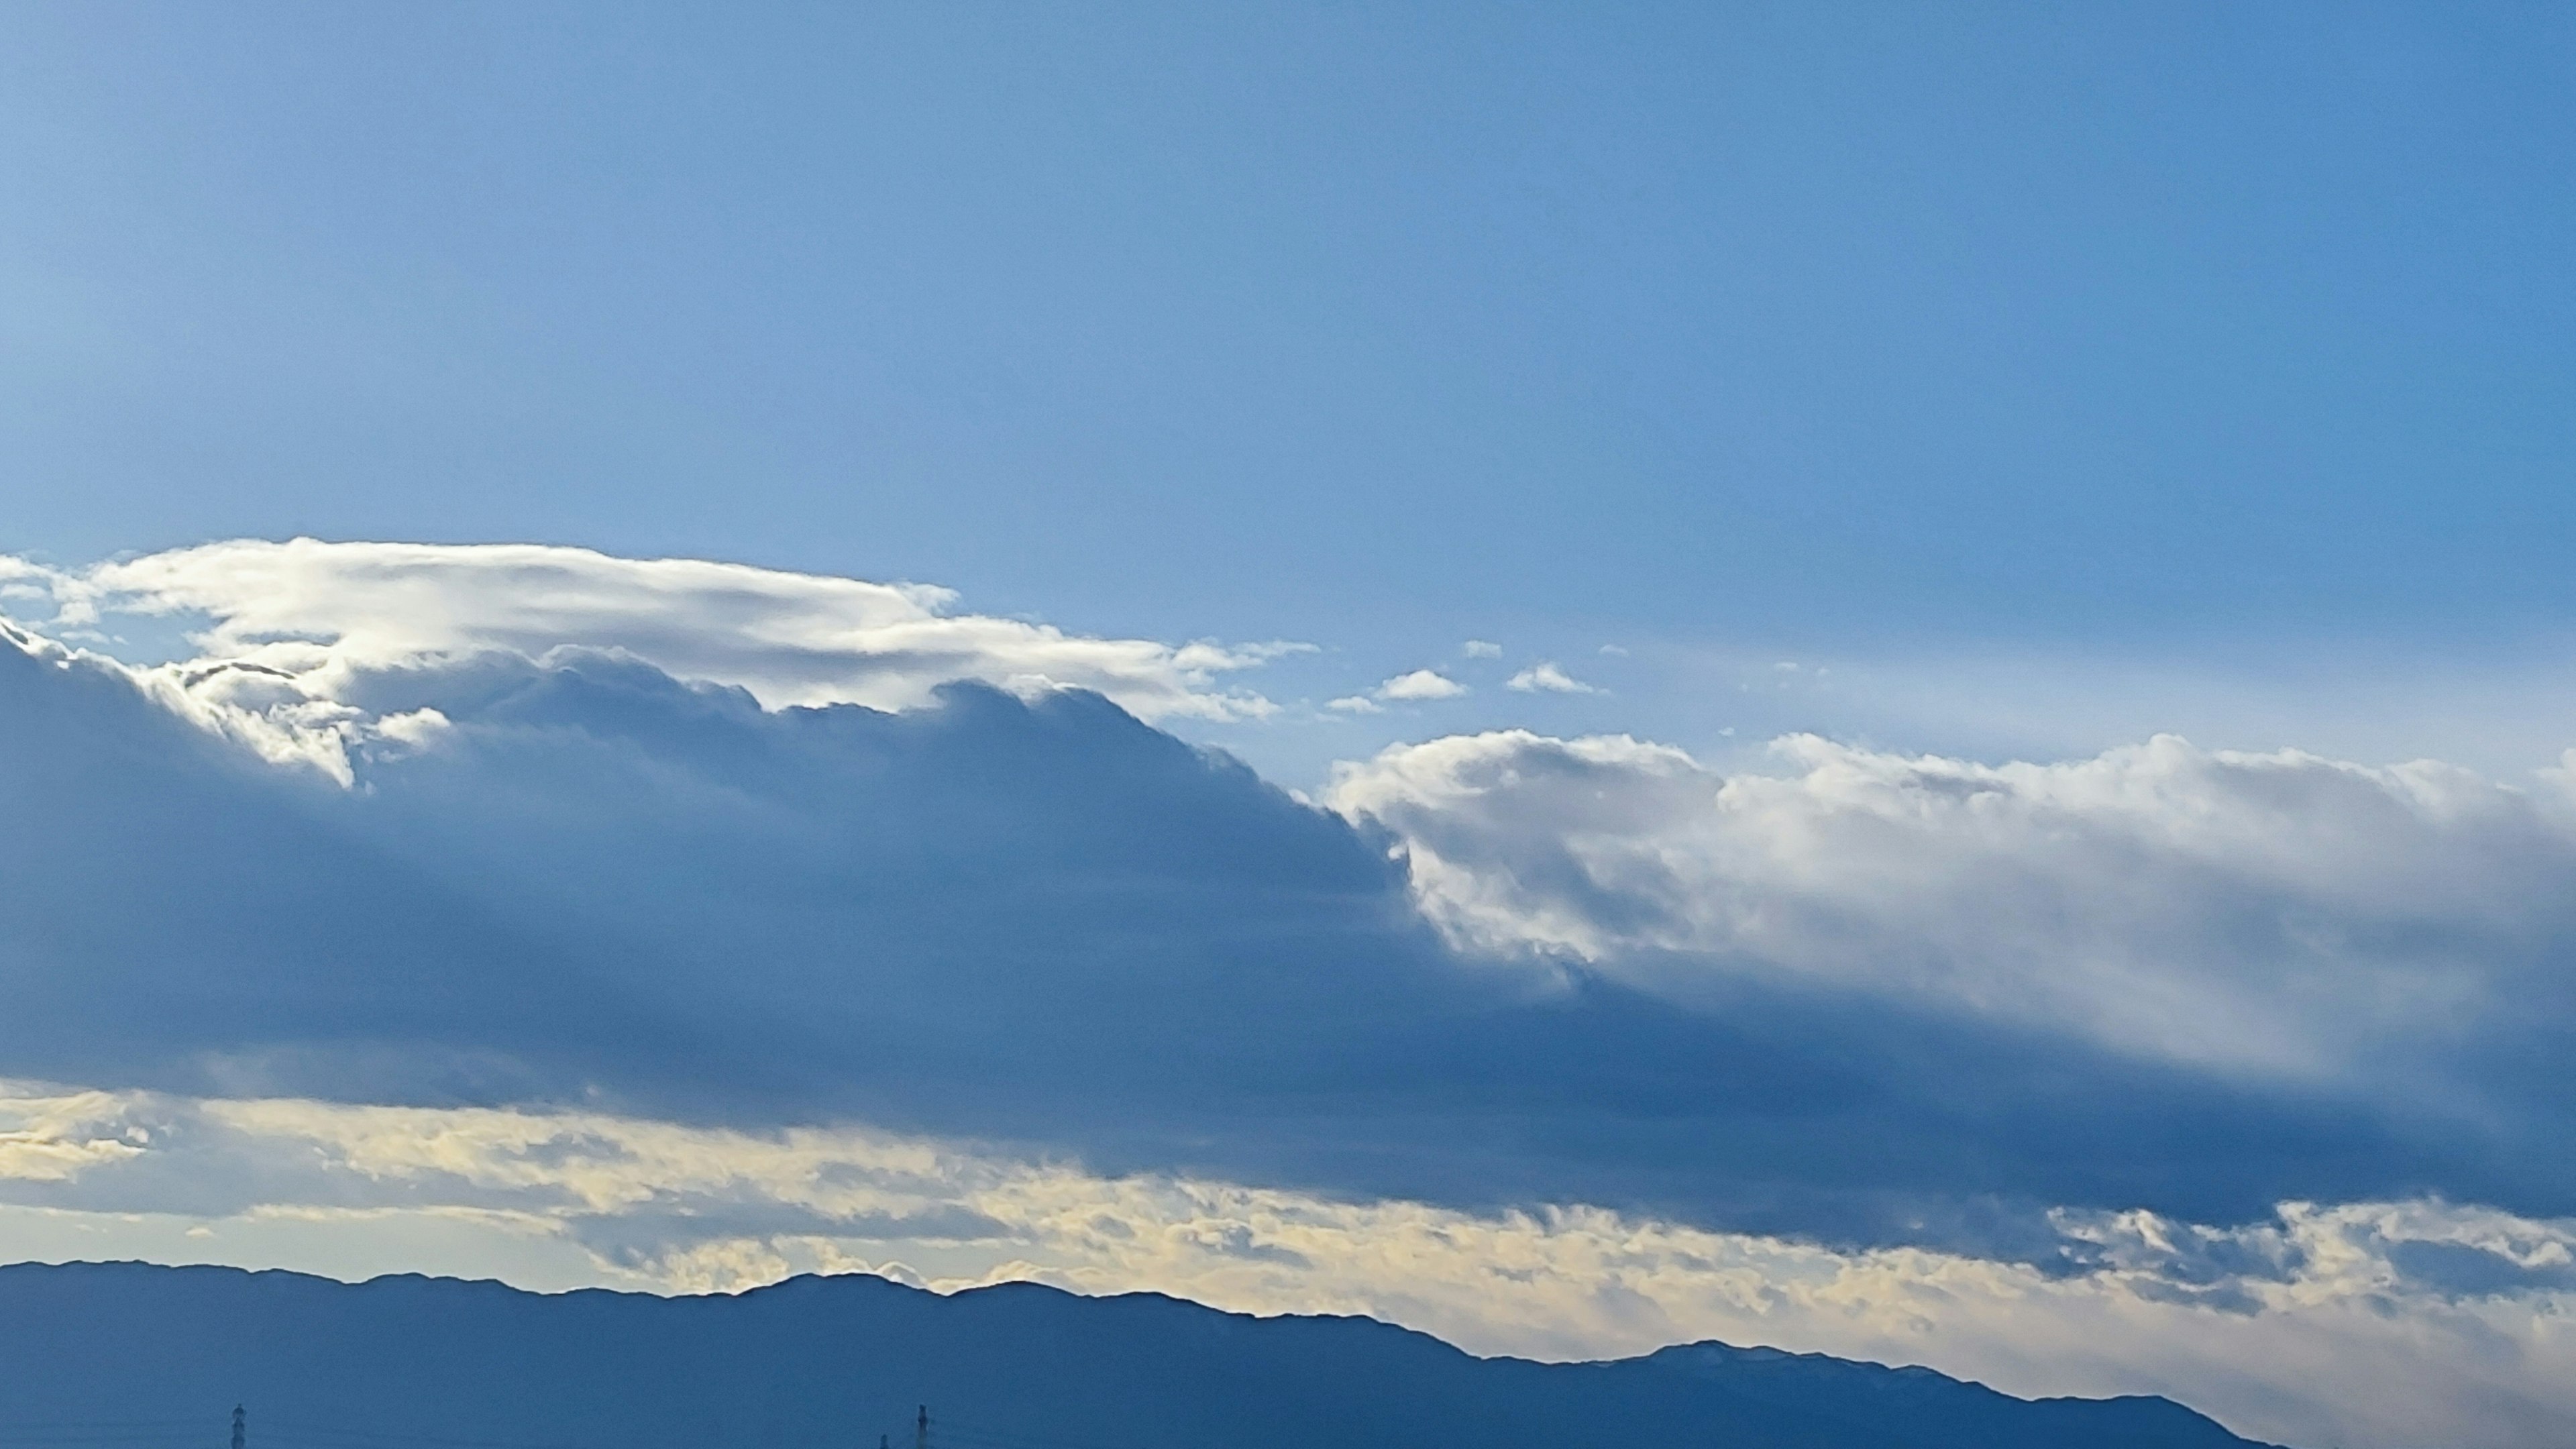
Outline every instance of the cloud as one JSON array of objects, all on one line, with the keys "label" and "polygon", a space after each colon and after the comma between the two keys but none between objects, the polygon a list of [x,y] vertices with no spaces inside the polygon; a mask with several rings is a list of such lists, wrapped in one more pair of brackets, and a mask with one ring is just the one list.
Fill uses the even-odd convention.
[{"label": "cloud", "polygon": [[631,655],[681,679],[741,687],[769,707],[855,703],[881,709],[920,708],[940,684],[972,679],[1024,694],[1071,687],[1100,692],[1140,718],[1257,719],[1275,708],[1256,692],[1218,687],[1217,679],[1303,646],[1183,644],[1077,636],[1042,624],[952,612],[958,596],[938,586],[879,583],[688,559],[633,560],[557,546],[340,543],[302,540],[221,542],[61,572],[11,560],[0,597],[53,603],[53,630],[99,633],[123,618],[180,617],[198,657],[141,672],[172,706],[242,738],[273,758],[308,758],[345,777],[344,752],[371,739],[377,724],[349,706],[369,675],[495,651],[530,658],[561,647]]},{"label": "cloud", "polygon": [[1163,1291],[1242,1311],[1367,1313],[1440,1334],[1475,1351],[1564,1359],[1625,1355],[1709,1337],[1936,1367],[2025,1394],[2166,1392],[2261,1436],[2308,1443],[2554,1445],[2576,1404],[2576,1352],[2562,1331],[2576,1226],[2426,1200],[2283,1206],[2254,1223],[2225,1229],[2134,1212],[2068,1216],[2048,1267],[1913,1249],[1851,1252],[1574,1205],[1475,1213],[1398,1200],[1352,1201],[1164,1172],[1110,1177],[970,1145],[852,1128],[750,1132],[582,1111],[362,1107],[292,1099],[197,1099],[0,1085],[0,1140],[43,1151],[0,1161],[1,1247],[9,1257],[69,1222],[109,1255],[274,1263],[347,1273],[409,1268],[402,1228],[478,1235],[545,1287],[590,1283],[665,1291],[733,1290],[803,1271],[877,1271],[947,1289],[1025,1278],[1089,1292]]},{"label": "cloud", "polygon": [[1713,977],[1744,977],[1893,996],[2089,1038],[2119,1050],[2222,1069],[2333,1077],[2395,1052],[2420,1058],[2536,1010],[2564,1021],[2566,948],[2576,937],[2576,800],[2555,780],[2513,789],[2431,761],[2374,769],[2295,753],[2208,752],[2171,737],[2069,763],[1998,766],[1880,753],[1798,736],[1777,743],[1785,775],[1720,775],[1675,749],[1618,737],[1566,740],[1502,732],[1397,748],[1340,774],[1331,804],[1400,838],[1422,908],[1466,950],[1564,956],[1683,999]]},{"label": "cloud", "polygon": [[1506,688],[1523,692],[1547,692],[1571,694],[1594,694],[1600,692],[1597,688],[1570,677],[1554,661],[1546,661],[1519,671],[1507,681]]},{"label": "cloud", "polygon": [[349,706],[374,718],[437,715],[423,744],[353,750],[351,786],[264,764],[100,661],[42,647],[0,650],[0,758],[46,765],[0,772],[0,873],[14,893],[0,920],[0,1067],[22,1074],[205,1094],[294,1094],[373,1102],[593,1101],[744,1124],[831,1120],[1043,1145],[1115,1171],[1176,1169],[1455,1204],[1571,1199],[1852,1241],[2033,1242],[2050,1206],[2139,1207],[2226,1220],[2290,1196],[2344,1199],[2423,1182],[2508,1206],[2576,1199],[2559,1157],[2481,1148],[2487,1122],[2213,1078],[2194,1065],[2129,1061],[2052,1031],[1782,980],[1738,982],[1724,1001],[1663,990],[1620,964],[1534,972],[1442,944],[1370,815],[1356,827],[1079,691],[1018,696],[956,684],[919,710],[764,708],[746,692],[680,681],[631,657],[554,648],[541,660],[495,653],[368,673]]},{"label": "cloud", "polygon": [[1468,693],[1467,687],[1430,669],[1419,669],[1384,681],[1376,693],[1382,698],[1403,701],[1423,701],[1455,698]]},{"label": "cloud", "polygon": [[[1650,742],[1498,734],[1426,742],[1349,769],[1321,810],[1085,691],[948,683],[902,709],[766,704],[747,687],[683,677],[628,648],[527,638],[291,674],[277,700],[328,714],[345,779],[271,764],[185,669],[130,669],[20,630],[0,650],[1,1070],[115,1089],[0,1131],[0,1162],[29,1213],[142,1211],[151,1190],[228,1233],[468,1231],[671,1282],[845,1260],[955,1278],[1046,1257],[1005,1199],[948,1185],[832,1201],[689,1156],[821,1134],[815,1182],[862,1171],[848,1142],[982,1143],[966,1157],[1069,1173],[1081,1211],[1180,1255],[1131,1270],[1063,1249],[1067,1282],[1164,1272],[1182,1292],[1231,1293],[1225,1273],[1304,1272],[1261,1293],[1340,1295],[1463,1337],[1486,1317],[1535,1342],[1548,1322],[1581,1323],[1584,1343],[1713,1331],[1715,1282],[1766,1304],[1811,1253],[1843,1287],[1746,1338],[1817,1333],[1890,1263],[1988,1306],[1999,1374],[2097,1335],[2106,1364],[2179,1353],[2206,1318],[2238,1349],[2378,1361],[2342,1333],[2514,1333],[2560,1289],[2544,1226],[2576,1210],[2565,1087],[2570,838],[2563,778],[2510,787],[2434,764],[2369,769],[2300,755],[2227,756],[2167,740],[2072,763],[1983,766],[1790,739],[1776,774],[1727,776]],[[310,1157],[322,1127],[262,1128],[234,1108],[142,1121],[118,1103],[304,1101],[315,1122],[380,1111],[351,1167],[284,1189],[268,1148],[191,1158],[177,1137],[244,1131]],[[1948,1325],[1961,1313],[1904,1275],[1866,1321]],[[1428,1280],[1367,1265],[1409,1251],[1406,1223],[1469,1245]],[[501,1192],[478,1131],[531,1133],[529,1180]],[[1362,1233],[1256,1222],[1261,1193]],[[452,1179],[383,1156],[407,1140],[466,1162]],[[2438,1217],[2344,1247],[2370,1212]],[[551,1158],[578,1164],[608,1198],[566,1197]],[[1129,1189],[1158,1195],[1155,1219],[1097,1204]],[[1655,1244],[1655,1272],[1629,1277],[1619,1244]],[[2368,1269],[2319,1299],[2328,1255]],[[613,1146],[591,1154],[557,1131],[576,1118]],[[2392,1328],[2362,1322],[2372,1292],[2403,1309]],[[1476,1255],[1549,1285],[1526,1299]],[[650,1184],[616,1197],[618,1153]],[[276,677],[218,660],[241,691]]]},{"label": "cloud", "polygon": [[[1261,653],[1082,639],[952,612],[944,592],[592,553],[294,544],[195,549],[77,573],[0,563],[0,604],[60,637],[0,623],[0,1072],[100,1085],[0,1103],[0,1227],[24,1244],[162,1231],[288,1254],[320,1241],[534,1264],[572,1280],[714,1286],[806,1267],[874,1267],[948,1283],[1024,1274],[1089,1288],[1159,1287],[1237,1306],[1365,1309],[1497,1350],[1592,1354],[1709,1334],[1931,1362],[2031,1392],[2165,1389],[2283,1437],[2543,1443],[2561,1421],[2576,1170],[2563,1063],[2576,1048],[2576,767],[2504,783],[2453,767],[2201,750],[2172,737],[2067,762],[1986,764],[1786,738],[1769,773],[1725,773],[1650,741],[1505,733],[1430,740],[1344,768],[1321,809],[1139,718],[1255,708],[1210,682]],[[194,634],[184,661],[125,665],[83,647],[156,620]]]},{"label": "cloud", "polygon": [[1482,640],[1467,640],[1461,646],[1461,653],[1464,657],[1482,659],[1498,659],[1504,654],[1500,644]]},{"label": "cloud", "polygon": [[1332,710],[1350,714],[1377,714],[1383,712],[1382,705],[1362,694],[1331,699],[1326,707]]},{"label": "cloud", "polygon": [[1059,691],[1029,699],[958,685],[919,711],[764,709],[745,692],[686,683],[624,656],[555,649],[542,662],[493,653],[369,673],[348,708],[382,718],[434,712],[445,724],[428,746],[353,753],[354,789],[262,768],[170,711],[115,667],[62,652],[0,650],[0,749],[47,767],[0,774],[0,796],[23,827],[0,851],[19,894],[0,929],[0,964],[22,1007],[0,1030],[0,1047],[68,1069],[111,1061],[127,1072],[328,1082],[338,1091],[464,1090],[573,1089],[588,1080],[630,1091],[817,1092],[849,1104],[923,1053],[948,1052],[946,1097],[997,1052],[1047,1073],[1098,1070],[1094,1017],[1132,1015],[1134,1036],[1187,1032],[1215,1045],[1261,1028],[1201,1017],[1222,1002],[1247,1006],[1309,956],[1423,959],[1388,865],[1338,821],[1086,694]]}]

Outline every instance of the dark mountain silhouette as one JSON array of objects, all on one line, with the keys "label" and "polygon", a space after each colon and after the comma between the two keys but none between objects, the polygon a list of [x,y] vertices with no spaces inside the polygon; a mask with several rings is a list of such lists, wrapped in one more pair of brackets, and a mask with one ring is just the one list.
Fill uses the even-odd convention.
[{"label": "dark mountain silhouette", "polygon": [[872,1449],[883,1435],[910,1446],[917,1404],[931,1406],[931,1442],[945,1449],[1431,1449],[1441,1446],[1705,1446],[1710,1449],[2191,1449],[2249,1443],[2164,1398],[2022,1400],[1932,1372],[1704,1343],[1611,1363],[1559,1364],[1476,1358],[1428,1336],[1358,1317],[1244,1317],[1153,1294],[1090,1299],[1031,1284],[1002,1285],[943,1297],[873,1277],[802,1278],[738,1295],[669,1298],[598,1291],[535,1295],[495,1283],[399,1276],[353,1285],[291,1273],[129,1264],[0,1267],[0,1360],[12,1369],[14,1449],[222,1449],[235,1403],[248,1405],[250,1449]]}]

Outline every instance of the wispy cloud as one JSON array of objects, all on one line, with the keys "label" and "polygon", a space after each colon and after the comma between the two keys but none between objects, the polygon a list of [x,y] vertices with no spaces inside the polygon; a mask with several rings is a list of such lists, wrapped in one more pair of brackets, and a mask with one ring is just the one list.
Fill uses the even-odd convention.
[{"label": "wispy cloud", "polygon": [[1517,672],[1507,681],[1506,688],[1523,692],[1544,692],[1568,694],[1597,694],[1599,690],[1570,676],[1554,661],[1545,661]]}]

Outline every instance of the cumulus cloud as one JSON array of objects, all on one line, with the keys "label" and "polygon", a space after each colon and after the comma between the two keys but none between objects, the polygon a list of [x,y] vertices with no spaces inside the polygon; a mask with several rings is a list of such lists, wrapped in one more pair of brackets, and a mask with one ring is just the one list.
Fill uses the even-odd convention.
[{"label": "cumulus cloud", "polygon": [[[1395,1204],[1360,1237],[1281,1238],[1239,1206],[1188,1227],[1082,1204],[1121,1231],[1207,1257],[1168,1282],[1207,1297],[1276,1248],[1362,1285],[1408,1221],[1521,1263],[1516,1207],[1565,1260],[1527,1300],[1463,1256],[1379,1309],[1463,1337],[1475,1320],[1539,1325],[1597,1286],[1600,1335],[1646,1295],[1636,1343],[1719,1321],[1646,1289],[1758,1240],[1740,1280],[1755,1303],[1806,1254],[1862,1277],[1908,1252],[1928,1283],[1993,1285],[2003,1379],[2026,1321],[2143,1365],[2205,1320],[2317,1358],[2382,1351],[2286,1325],[2328,1300],[2357,1333],[2516,1332],[2560,1287],[2554,1220],[2576,1209],[2565,1074],[2576,853],[2566,777],[2502,785],[2453,768],[2207,752],[2170,739],[2075,762],[1989,766],[1790,739],[1773,773],[1726,775],[1646,741],[1487,735],[1408,745],[1345,771],[1322,810],[1080,688],[1021,687],[985,653],[963,678],[868,703],[782,703],[713,631],[671,642],[662,573],[605,603],[579,567],[548,614],[554,550],[512,603],[425,593],[273,607],[142,578],[9,572],[10,608],[102,630],[163,606],[204,641],[188,664],[133,668],[11,626],[0,658],[0,992],[0,1070],[114,1087],[0,1126],[0,1168],[42,1212],[110,1212],[85,1183],[204,1216],[217,1188],[240,1195],[226,1234],[288,1220],[378,1232],[390,1198],[670,1283],[840,1259],[957,1277],[1047,1259],[1004,1198],[948,1185],[845,1201],[694,1175],[688,1154],[795,1139],[986,1142],[985,1156],[1187,1201]],[[662,1186],[581,1197],[549,1177],[502,1196],[382,1157],[407,1139],[480,1161],[463,1103],[502,1114],[556,1157],[555,1122],[590,1121]],[[355,1166],[289,1191],[173,1145],[241,1133],[312,1156],[322,1114],[389,1111]],[[144,1120],[131,1100],[309,1102]],[[1675,1243],[1668,1265],[1631,1281],[1611,1244]],[[338,778],[270,765],[323,738]],[[794,612],[753,581],[753,637]],[[1600,1233],[1568,1237],[1546,1204],[1585,1204]],[[1952,1327],[1925,1288],[1884,1301]],[[2361,1322],[2369,1293],[2403,1308],[2391,1328]],[[664,1154],[635,1123],[689,1121]],[[1328,1273],[1262,1292],[1350,1292]],[[826,1153],[816,1182],[863,1168]]]},{"label": "cumulus cloud", "polygon": [[1507,688],[1523,692],[1546,692],[1570,694],[1592,694],[1600,692],[1597,688],[1570,677],[1556,662],[1546,661],[1517,672],[1506,683]]},{"label": "cumulus cloud", "polygon": [[1464,657],[1480,659],[1497,659],[1502,657],[1503,651],[1500,645],[1489,641],[1479,640],[1467,640],[1461,646],[1461,652]]},{"label": "cumulus cloud", "polygon": [[1431,669],[1420,669],[1388,679],[1382,683],[1377,692],[1381,698],[1403,701],[1423,701],[1455,698],[1468,693],[1467,687]]},{"label": "cumulus cloud", "polygon": [[[62,572],[11,559],[0,577],[0,600],[52,604],[51,630],[68,638],[109,629],[121,615],[185,619],[198,657],[139,671],[172,707],[242,738],[273,758],[308,758],[345,777],[345,752],[378,736],[383,724],[351,704],[371,675],[495,651],[533,658],[562,647],[629,654],[679,678],[740,687],[769,707],[855,703],[887,710],[922,707],[939,684],[972,679],[1024,694],[1074,687],[1102,693],[1142,719],[1262,717],[1274,709],[1260,694],[1216,682],[1298,646],[1185,644],[1086,637],[1041,624],[955,612],[954,591],[686,559],[628,560],[577,548],[536,545],[421,545],[302,540],[221,542]],[[391,726],[396,738],[435,727],[420,717]]]},{"label": "cumulus cloud", "polygon": [[344,1090],[388,1090],[434,1061],[533,1063],[634,1089],[691,1078],[726,1091],[779,1074],[843,1097],[923,1052],[949,1051],[948,1078],[997,1055],[1068,1072],[1094,1053],[1091,1015],[1125,1014],[1139,1036],[1190,1031],[1213,1045],[1252,1026],[1205,1019],[1215,996],[1248,1001],[1307,957],[1421,960],[1387,866],[1338,822],[1088,694],[1056,691],[1029,700],[960,685],[919,711],[764,709],[744,691],[689,684],[624,656],[552,649],[544,662],[491,653],[376,672],[350,707],[388,718],[433,711],[446,724],[426,747],[352,756],[355,790],[255,767],[110,664],[44,648],[0,650],[0,754],[46,767],[0,772],[0,796],[22,827],[0,849],[15,894],[0,927],[0,970],[21,1003],[0,1036],[17,1058],[94,1056],[140,1072],[320,1073]]},{"label": "cumulus cloud", "polygon": [[2566,1006],[2565,947],[2576,935],[2576,811],[2560,783],[2511,788],[2435,762],[2372,769],[2298,753],[2205,752],[2171,736],[2070,763],[1990,765],[1868,751],[1806,736],[1778,742],[1785,773],[1720,775],[1678,750],[1617,736],[1562,741],[1514,731],[1398,747],[1339,774],[1330,802],[1400,838],[1422,908],[1470,951],[1567,957],[1683,997],[1713,977],[1745,975],[1896,996],[2086,1036],[2119,1049],[2231,1069],[2334,1075],[2396,1042],[2433,1050],[2545,1003],[2553,1016]]},{"label": "cumulus cloud", "polygon": [[431,711],[445,723],[420,746],[354,752],[352,787],[264,765],[94,659],[0,648],[0,756],[46,766],[0,772],[0,875],[13,893],[0,919],[0,1065],[20,1073],[194,1092],[286,1092],[367,1101],[603,1100],[746,1123],[857,1118],[897,1128],[1047,1144],[1111,1169],[1186,1166],[1242,1178],[1461,1203],[1568,1198],[1859,1241],[2020,1242],[2049,1206],[2135,1207],[2226,1218],[2289,1196],[2347,1198],[2425,1182],[2514,1207],[2576,1199],[2575,1167],[2550,1154],[2464,1148],[2499,1129],[2459,1107],[2401,1117],[2377,1099],[2280,1091],[2112,1057],[2061,1033],[1783,983],[1745,985],[1717,1009],[1592,967],[1536,979],[1442,945],[1368,815],[1357,828],[1080,691],[1021,697],[958,684],[921,710],[764,708],[746,692],[681,681],[628,656],[553,649],[543,661],[493,653],[371,674],[356,705],[381,718]]},{"label": "cumulus cloud", "polygon": [[2301,1443],[2553,1445],[2576,1404],[2576,1352],[2565,1333],[2576,1226],[2425,1200],[2285,1206],[2248,1225],[2218,1228],[2134,1212],[2069,1218],[2057,1260],[2044,1266],[1909,1249],[1852,1252],[1578,1206],[1475,1213],[1398,1200],[1348,1201],[1175,1173],[1102,1175],[954,1143],[848,1128],[753,1133],[580,1111],[352,1107],[305,1100],[211,1100],[0,1086],[0,1139],[44,1151],[1,1163],[0,1253],[69,1218],[116,1252],[139,1242],[166,1258],[277,1260],[268,1224],[291,1223],[306,1265],[366,1273],[404,1220],[501,1240],[502,1256],[554,1251],[541,1281],[688,1291],[732,1290],[802,1271],[877,1271],[944,1289],[1029,1278],[1088,1292],[1161,1291],[1248,1312],[1366,1313],[1440,1334],[1475,1351],[1563,1359],[1624,1355],[1706,1337],[1932,1366],[2024,1394],[2163,1392],[2214,1412],[2242,1431]]}]

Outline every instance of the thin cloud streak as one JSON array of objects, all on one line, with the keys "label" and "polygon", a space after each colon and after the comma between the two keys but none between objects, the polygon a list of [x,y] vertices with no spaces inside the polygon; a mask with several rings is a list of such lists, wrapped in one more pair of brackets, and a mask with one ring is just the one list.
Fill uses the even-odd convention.
[{"label": "thin cloud streak", "polygon": [[[849,1128],[740,1132],[584,1112],[363,1107],[299,1100],[211,1100],[0,1085],[0,1201],[88,1225],[107,1248],[148,1237],[116,1219],[136,1212],[193,1223],[196,1262],[259,1249],[259,1224],[292,1219],[318,1259],[363,1274],[334,1240],[362,1243],[397,1221],[564,1246],[589,1265],[586,1282],[670,1292],[730,1291],[805,1271],[876,1272],[944,1290],[1023,1278],[1089,1292],[1161,1291],[1241,1311],[1363,1313],[1439,1334],[1476,1352],[1568,1359],[1620,1356],[1707,1338],[1931,1366],[2024,1394],[2167,1392],[2260,1437],[2390,1447],[2446,1438],[2539,1449],[2576,1405],[2576,1341],[2568,1336],[2576,1226],[2424,1201],[2282,1206],[2268,1222],[2221,1230],[2131,1212],[2068,1224],[2098,1252],[2071,1272],[1914,1249],[1848,1252],[1577,1206],[1477,1214],[1400,1201],[1345,1201],[1166,1173],[1111,1177],[956,1144]],[[0,1213],[0,1255],[35,1223]]]}]

